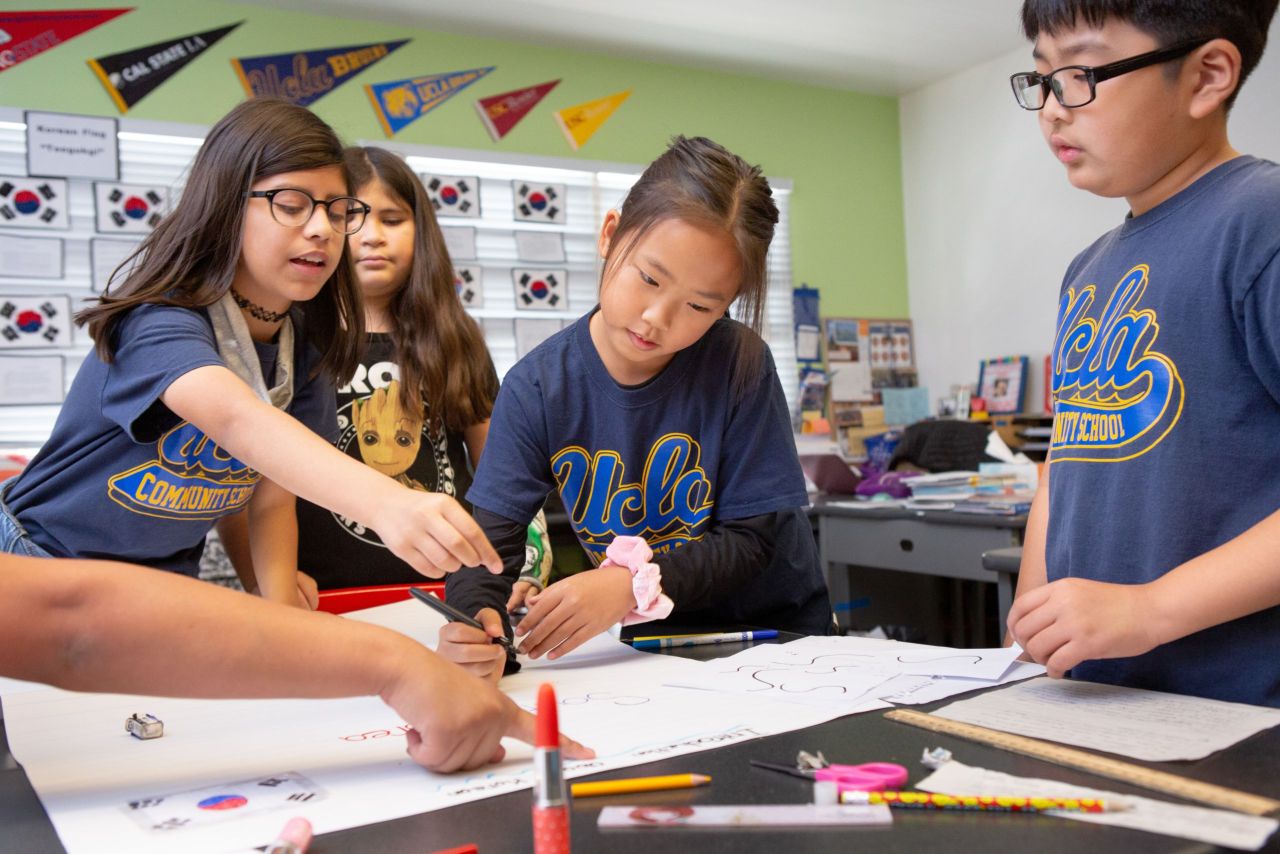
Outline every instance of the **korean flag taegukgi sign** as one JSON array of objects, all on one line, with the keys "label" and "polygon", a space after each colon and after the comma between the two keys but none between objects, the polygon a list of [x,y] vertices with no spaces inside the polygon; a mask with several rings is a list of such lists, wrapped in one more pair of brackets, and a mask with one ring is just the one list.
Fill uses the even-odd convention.
[{"label": "korean flag taegukgi sign", "polygon": [[161,219],[168,201],[168,189],[162,186],[135,185],[104,182],[94,182],[96,230],[101,233],[149,233]]},{"label": "korean flag taegukgi sign", "polygon": [[65,229],[69,228],[69,218],[67,210],[68,182],[64,179],[0,175],[0,228],[20,228]]},{"label": "korean flag taegukgi sign", "polygon": [[560,269],[544,269],[516,268],[511,271],[516,294],[516,308],[526,310],[552,310],[565,308],[564,291],[566,287],[567,271]]},{"label": "korean flag taegukgi sign", "polygon": [[0,296],[0,348],[66,347],[71,345],[71,330],[72,322],[70,297],[61,295],[19,296],[14,295]]},{"label": "korean flag taegukgi sign", "polygon": [[405,40],[232,59],[232,64],[245,90],[250,96],[279,98],[301,106],[307,106],[409,42]]}]

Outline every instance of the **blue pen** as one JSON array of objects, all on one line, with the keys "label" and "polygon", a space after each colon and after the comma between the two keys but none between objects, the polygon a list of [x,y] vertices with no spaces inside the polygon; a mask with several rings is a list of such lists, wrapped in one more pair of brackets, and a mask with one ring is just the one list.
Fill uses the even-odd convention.
[{"label": "blue pen", "polygon": [[749,631],[655,638],[630,641],[635,649],[664,649],[700,645],[730,643],[740,643],[777,638],[778,634],[777,630],[753,630]]}]

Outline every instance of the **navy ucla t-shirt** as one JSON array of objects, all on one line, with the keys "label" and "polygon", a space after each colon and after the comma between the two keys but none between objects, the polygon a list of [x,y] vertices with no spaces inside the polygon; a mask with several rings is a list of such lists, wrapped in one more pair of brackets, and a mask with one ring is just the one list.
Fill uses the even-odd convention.
[{"label": "navy ucla t-shirt", "polygon": [[506,374],[497,400],[487,443],[467,498],[476,506],[523,524],[532,518],[552,489],[558,489],[579,542],[595,565],[603,561],[607,546],[619,535],[641,536],[650,545],[660,566],[663,555],[705,535],[716,520],[744,519],[782,511],[783,529],[767,571],[723,602],[718,618],[743,621],[782,610],[819,632],[830,622],[830,609],[805,511],[808,500],[785,401],[770,354],[757,383],[736,400],[730,380],[741,324],[722,318],[696,343],[677,353],[663,371],[641,387],[620,386],[609,374],[591,340],[589,324],[592,312],[538,346]]},{"label": "navy ucla t-shirt", "polygon": [[[1062,286],[1053,356],[1054,434],[1052,439],[1047,567],[1049,580],[1072,577],[1127,584],[1146,583],[1230,540],[1280,509],[1280,165],[1250,157],[1239,157],[1221,165],[1172,198],[1105,235],[1072,262]],[[1280,608],[1275,607],[1192,634],[1138,657],[1087,661],[1072,669],[1075,678],[1280,707]]]},{"label": "navy ucla t-shirt", "polygon": [[[160,397],[173,381],[199,367],[225,364],[218,353],[212,326],[205,311],[146,304],[133,308],[117,327],[118,346],[111,363],[104,363],[92,350],[76,375],[49,439],[21,475],[9,485],[6,502],[36,543],[54,556],[124,560],[196,577],[204,538],[218,518],[245,508],[261,475],[214,443],[194,425],[181,420],[161,403]],[[287,412],[331,442],[336,432],[333,384],[321,376],[309,377],[319,357],[301,332],[301,312],[295,312],[294,396]],[[276,346],[254,342],[268,383],[274,371]]]}]

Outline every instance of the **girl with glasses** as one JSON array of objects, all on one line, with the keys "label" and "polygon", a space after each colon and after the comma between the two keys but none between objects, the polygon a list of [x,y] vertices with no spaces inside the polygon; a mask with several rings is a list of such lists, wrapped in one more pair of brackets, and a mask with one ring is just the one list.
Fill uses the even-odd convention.
[{"label": "girl with glasses", "polygon": [[451,496],[411,490],[335,450],[334,379],[351,377],[365,330],[359,296],[347,255],[347,236],[361,227],[368,206],[353,197],[341,145],[330,127],[302,107],[257,98],[240,104],[213,128],[193,163],[182,199],[140,246],[122,283],[77,316],[95,341],[68,394],[51,437],[25,471],[0,491],[0,550],[32,555],[122,559],[195,577],[205,536],[219,518],[245,509],[256,584],[265,599],[305,606],[297,584],[295,494],[376,531],[390,550],[419,572],[435,578],[462,565],[500,567],[496,554],[474,521]]},{"label": "girl with glasses", "polygon": [[[413,489],[441,493],[464,500],[485,442],[498,382],[480,327],[462,308],[452,264],[429,197],[419,178],[399,156],[378,147],[354,148],[346,150],[346,163],[357,196],[368,212],[362,227],[346,238],[362,300],[366,339],[358,363],[338,389],[339,450]],[[388,550],[377,533],[354,520],[306,500],[298,502],[298,565],[323,590],[361,586],[413,583],[422,579],[414,569]],[[248,583],[253,578],[242,513],[220,522],[218,530],[240,577]],[[541,512],[528,533],[526,567],[541,586],[550,563]],[[330,217],[337,223],[342,212],[329,205]],[[285,198],[295,209],[306,204]]]}]

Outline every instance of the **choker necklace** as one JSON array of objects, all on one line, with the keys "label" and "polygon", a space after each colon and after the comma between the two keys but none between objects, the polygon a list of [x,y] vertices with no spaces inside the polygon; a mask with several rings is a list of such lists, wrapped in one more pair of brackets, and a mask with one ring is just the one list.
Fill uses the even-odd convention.
[{"label": "choker necklace", "polygon": [[248,309],[252,316],[264,322],[273,323],[281,321],[288,316],[288,312],[275,312],[253,302],[240,295],[235,289],[231,287],[230,292],[235,303],[242,309]]}]

